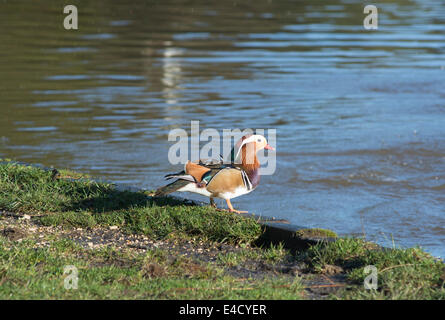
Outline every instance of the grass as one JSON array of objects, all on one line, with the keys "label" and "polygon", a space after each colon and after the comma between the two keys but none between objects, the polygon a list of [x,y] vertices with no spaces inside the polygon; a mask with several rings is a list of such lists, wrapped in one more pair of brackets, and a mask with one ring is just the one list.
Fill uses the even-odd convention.
[{"label": "grass", "polygon": [[264,261],[272,265],[276,263],[280,262],[288,255],[288,251],[284,249],[282,243],[277,245],[271,245],[270,247],[262,249],[254,250],[251,248],[243,248],[236,252],[231,252],[227,254],[222,254],[218,255],[218,262],[225,265],[233,267],[234,266],[238,266],[244,264],[249,261]]},{"label": "grass", "polygon": [[[57,240],[52,242],[50,247],[36,248],[34,242],[27,240],[14,244],[0,238],[0,299],[164,299],[297,299],[301,297],[302,287],[297,278],[293,283],[279,279],[258,281],[240,280],[233,277],[224,275],[221,269],[211,265],[199,264],[185,257],[172,257],[160,250],[150,250],[143,254],[137,254],[112,248],[97,250],[87,250],[68,240]],[[77,289],[65,289],[65,278],[72,273],[63,273],[66,265],[75,265],[78,273]]]},{"label": "grass", "polygon": [[[216,263],[204,263],[182,255],[173,255],[166,249],[153,250],[149,249],[142,253],[120,248],[87,249],[69,240],[45,235],[46,247],[32,239],[13,241],[0,236],[0,299],[220,299],[301,299],[302,286],[297,278],[291,281],[280,277],[262,280],[242,279],[225,274],[224,269]],[[198,243],[206,242],[240,245],[246,250],[261,235],[261,226],[251,218],[244,218],[235,214],[218,211],[210,207],[193,206],[172,198],[153,198],[142,192],[117,191],[112,184],[94,182],[83,175],[68,171],[53,172],[30,166],[19,165],[11,162],[0,164],[0,210],[29,215],[43,225],[85,230],[101,227],[116,226],[126,234],[142,234],[153,240],[186,240]],[[64,268],[68,265],[75,265],[79,273],[78,290],[67,290],[64,286]],[[272,260],[277,249],[264,250],[264,256]]]},{"label": "grass", "polygon": [[[330,272],[343,274],[347,279],[346,287],[330,294],[331,299],[445,299],[445,265],[418,248],[382,250],[379,246],[360,239],[340,238],[333,242],[321,242],[294,256],[280,244],[262,248],[253,248],[263,229],[254,219],[216,210],[209,206],[196,206],[170,197],[154,198],[143,192],[118,191],[112,184],[92,181],[88,176],[67,170],[53,171],[7,162],[0,162],[0,209],[22,217],[25,213],[45,229],[78,230],[88,238],[91,230],[116,228],[125,235],[142,235],[151,241],[164,241],[168,247],[132,250],[127,246],[109,245],[97,248],[82,246],[57,234],[44,234],[37,240],[28,235],[23,238],[6,236],[10,231],[0,230],[0,299],[300,299],[305,297],[305,283],[303,277],[282,273],[275,270],[300,270],[300,266],[307,267],[303,274],[307,279],[328,278],[331,284]],[[209,246],[230,246],[230,250],[222,251],[212,259],[199,259],[199,255],[177,254],[169,244],[190,242],[204,250]],[[77,266],[79,279],[77,291],[64,288],[64,268],[67,264]],[[365,290],[362,283],[368,275],[364,271],[369,264],[377,268],[378,290]],[[304,229],[297,235],[301,237],[337,237],[332,231],[319,229]],[[250,267],[258,277],[245,276]],[[6,226],[4,217],[0,214],[0,226]],[[17,224],[30,225],[26,221],[18,219]],[[235,273],[239,269],[243,269],[242,276]]]},{"label": "grass", "polygon": [[208,207],[192,206],[171,198],[152,198],[141,192],[118,191],[110,184],[83,179],[65,179],[57,178],[52,172],[29,166],[24,166],[11,163],[0,165],[0,209],[11,211],[43,216],[39,218],[43,225],[61,225],[73,227],[92,228],[99,225],[104,226],[117,226],[129,233],[141,233],[156,239],[161,239],[173,235],[194,237],[209,241],[226,242],[234,244],[249,243],[258,238],[261,233],[261,226],[250,218],[244,218]]},{"label": "grass", "polygon": [[[347,279],[357,285],[340,292],[331,298],[355,299],[445,299],[445,264],[418,248],[396,249],[385,249],[361,239],[343,238],[335,242],[313,246],[304,253],[304,259],[315,272],[324,272],[328,266],[334,265],[339,266],[346,271]],[[365,279],[370,273],[365,272],[365,266],[375,266],[377,273],[377,289],[365,290],[363,284]]]}]

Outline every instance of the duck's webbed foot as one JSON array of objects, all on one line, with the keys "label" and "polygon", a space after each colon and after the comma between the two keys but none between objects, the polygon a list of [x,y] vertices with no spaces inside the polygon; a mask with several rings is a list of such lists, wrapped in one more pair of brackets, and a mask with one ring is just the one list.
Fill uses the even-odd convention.
[{"label": "duck's webbed foot", "polygon": [[235,210],[232,205],[230,199],[226,199],[227,204],[229,209],[228,208],[229,212],[239,213],[237,214],[244,213],[248,213],[248,211],[245,211]]}]

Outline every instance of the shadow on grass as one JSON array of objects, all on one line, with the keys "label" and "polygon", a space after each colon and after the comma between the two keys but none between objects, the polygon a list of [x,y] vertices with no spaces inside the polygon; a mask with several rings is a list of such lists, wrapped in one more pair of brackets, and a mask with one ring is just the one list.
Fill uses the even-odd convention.
[{"label": "shadow on grass", "polygon": [[191,201],[173,198],[174,197],[153,197],[142,191],[135,192],[131,191],[121,191],[109,186],[97,184],[98,185],[90,185],[78,186],[75,191],[77,194],[84,195],[77,200],[65,205],[65,210],[73,211],[86,210],[96,213],[100,213],[121,210],[125,210],[131,208],[145,206],[196,206],[196,204]]},{"label": "shadow on grass", "polygon": [[111,190],[101,195],[81,200],[73,203],[69,206],[68,210],[88,210],[97,213],[119,210],[123,210],[138,206],[166,206],[193,205],[189,202],[166,197],[158,198],[151,197],[143,193],[123,192]]}]

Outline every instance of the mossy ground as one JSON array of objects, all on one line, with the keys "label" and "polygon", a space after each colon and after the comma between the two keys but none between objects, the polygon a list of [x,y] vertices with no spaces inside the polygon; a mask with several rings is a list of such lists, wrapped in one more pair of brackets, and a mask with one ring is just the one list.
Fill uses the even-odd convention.
[{"label": "mossy ground", "polygon": [[[340,239],[336,242],[316,245],[294,255],[278,244],[267,248],[252,247],[262,232],[262,227],[257,221],[234,214],[215,210],[208,206],[198,206],[172,198],[151,198],[144,192],[119,191],[113,185],[89,180],[87,176],[66,170],[47,171],[31,166],[19,165],[12,163],[0,163],[0,298],[7,299],[209,299],[299,299],[303,298],[368,299],[444,299],[444,265],[419,249],[382,250],[374,245],[359,239]],[[372,264],[379,270],[379,287],[376,291],[363,289],[364,266]],[[79,272],[78,290],[67,290],[64,286],[64,268],[68,265],[75,265]]]},{"label": "mossy ground", "polygon": [[318,228],[309,228],[307,229],[301,229],[296,232],[296,236],[303,238],[337,238],[338,236],[335,232],[330,230]]}]

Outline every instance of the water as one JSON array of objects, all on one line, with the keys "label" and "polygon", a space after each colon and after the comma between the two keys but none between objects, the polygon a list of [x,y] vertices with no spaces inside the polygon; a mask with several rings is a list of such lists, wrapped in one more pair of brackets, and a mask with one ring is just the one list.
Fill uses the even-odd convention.
[{"label": "water", "polygon": [[168,131],[174,128],[189,129],[191,120],[200,120],[200,128],[277,128],[277,170],[273,176],[264,176],[257,191],[233,201],[235,208],[285,218],[298,225],[333,229],[342,235],[363,235],[385,246],[420,246],[437,256],[445,257],[445,90],[445,7],[442,1],[410,1],[376,2],[379,12],[379,30],[366,32],[363,27],[363,5],[354,1],[203,1],[109,1],[75,2],[79,10],[79,31],[63,30],[63,2],[1,1],[0,66],[0,157],[75,169],[99,177],[152,189],[164,184],[162,175],[181,169],[168,163]]}]

